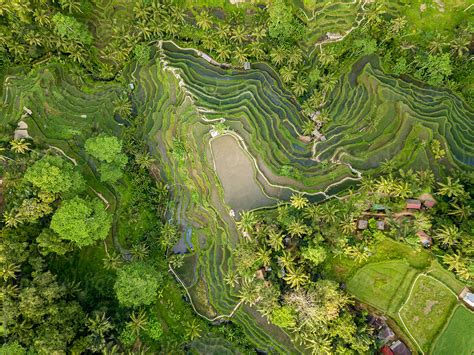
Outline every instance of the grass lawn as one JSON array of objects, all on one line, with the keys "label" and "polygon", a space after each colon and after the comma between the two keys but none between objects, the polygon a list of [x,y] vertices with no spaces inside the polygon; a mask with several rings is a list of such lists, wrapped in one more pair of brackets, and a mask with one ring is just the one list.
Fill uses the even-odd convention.
[{"label": "grass lawn", "polygon": [[353,277],[356,272],[365,265],[372,263],[393,260],[404,260],[412,267],[418,270],[422,270],[431,265],[432,257],[428,251],[422,249],[417,250],[405,243],[399,242],[386,237],[376,243],[371,249],[373,253],[364,263],[358,263],[352,259],[343,256],[339,256],[328,260],[326,267],[326,272],[332,277],[339,281],[346,282]]},{"label": "grass lawn", "polygon": [[457,301],[456,296],[443,284],[436,280],[426,276],[420,276],[416,281],[412,292],[407,302],[400,310],[400,315],[412,335],[424,351],[429,351],[432,344],[438,334],[448,319]]},{"label": "grass lawn", "polygon": [[350,280],[347,285],[348,291],[359,299],[384,311],[388,311],[391,302],[395,295],[400,292],[400,287],[404,280],[414,276],[411,268],[407,261],[399,260],[368,264],[358,271]]},{"label": "grass lawn", "polygon": [[468,355],[474,353],[474,338],[472,335],[472,329],[474,329],[474,313],[463,306],[458,306],[455,311],[444,332],[440,336],[434,346],[433,355],[451,354],[464,355]]}]

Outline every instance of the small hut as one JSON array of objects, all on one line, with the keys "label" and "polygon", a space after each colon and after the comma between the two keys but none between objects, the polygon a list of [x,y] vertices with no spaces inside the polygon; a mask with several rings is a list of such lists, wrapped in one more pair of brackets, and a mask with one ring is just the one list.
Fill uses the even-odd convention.
[{"label": "small hut", "polygon": [[474,293],[473,293],[466,287],[464,287],[464,288],[459,295],[459,299],[463,301],[466,305],[468,307],[472,310],[474,310]]},{"label": "small hut", "polygon": [[243,65],[244,70],[248,70],[251,69],[251,65],[250,62],[244,62]]},{"label": "small hut", "polygon": [[435,199],[432,195],[428,193],[423,193],[419,198],[419,199],[427,209],[431,208],[436,204],[436,200]]},{"label": "small hut", "polygon": [[381,220],[377,221],[376,225],[378,230],[384,230],[385,228],[385,222]]},{"label": "small hut", "polygon": [[406,209],[417,210],[419,210],[421,207],[421,201],[416,199],[407,199],[406,202]]},{"label": "small hut", "polygon": [[368,221],[366,220],[359,220],[357,225],[358,229],[363,230],[367,229],[368,225]]},{"label": "small hut", "polygon": [[432,238],[423,231],[419,230],[416,234],[419,238],[421,244],[425,247],[430,247],[432,244]]}]

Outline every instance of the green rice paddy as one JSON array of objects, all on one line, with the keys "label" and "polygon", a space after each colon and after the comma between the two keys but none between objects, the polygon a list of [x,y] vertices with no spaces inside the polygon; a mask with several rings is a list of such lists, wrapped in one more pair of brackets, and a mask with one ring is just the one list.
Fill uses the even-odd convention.
[{"label": "green rice paddy", "polygon": [[[239,238],[233,218],[229,214],[229,205],[224,182],[214,167],[210,132],[217,121],[223,120],[236,136],[240,137],[253,160],[255,181],[266,195],[286,199],[295,191],[308,192],[314,201],[343,192],[358,180],[359,175],[376,171],[383,160],[395,158],[400,168],[437,166],[427,143],[433,138],[439,139],[448,151],[448,158],[440,162],[448,166],[472,166],[474,162],[474,112],[459,98],[448,91],[426,87],[391,77],[382,72],[375,58],[364,58],[354,66],[352,72],[341,79],[332,96],[331,104],[328,109],[333,120],[325,132],[327,140],[314,145],[302,143],[298,138],[304,119],[294,98],[284,88],[275,72],[267,64],[255,64],[247,71],[217,68],[197,57],[194,51],[181,49],[170,43],[162,43],[146,65],[132,64],[122,72],[122,84],[86,81],[54,64],[41,65],[28,75],[20,71],[5,73],[0,120],[13,128],[23,115],[25,106],[33,111],[32,116],[23,117],[29,126],[29,134],[36,139],[63,149],[67,155],[77,160],[91,187],[105,196],[114,209],[119,191],[111,191],[99,184],[81,148],[85,138],[101,131],[120,135],[123,122],[114,119],[112,102],[124,94],[130,94],[140,125],[140,138],[145,140],[172,192],[172,219],[186,231],[191,230],[191,238],[194,249],[185,260],[185,265],[177,271],[184,281],[199,312],[209,317],[231,313],[238,301],[238,291],[223,283],[224,274],[233,267],[231,250]],[[349,288],[356,293],[367,281],[378,287],[376,298],[367,290],[359,297],[392,314],[404,300],[403,295],[414,273],[411,262],[391,261],[380,269],[370,264],[350,281]],[[233,321],[241,325],[257,348],[271,352],[296,353],[301,351],[281,329],[270,325],[252,308],[242,307],[234,314]],[[204,340],[195,347],[225,352],[226,345]],[[279,176],[282,166],[290,166],[300,173],[295,177]],[[177,139],[185,146],[185,153],[178,158],[172,151]],[[250,207],[262,207],[269,202],[263,199]],[[431,340],[439,327],[430,332]],[[322,164],[325,159],[332,164]]]}]

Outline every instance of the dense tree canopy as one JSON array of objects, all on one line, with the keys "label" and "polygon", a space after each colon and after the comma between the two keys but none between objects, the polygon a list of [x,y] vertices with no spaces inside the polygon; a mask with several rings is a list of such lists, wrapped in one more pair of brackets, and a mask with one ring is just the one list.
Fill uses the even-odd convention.
[{"label": "dense tree canopy", "polygon": [[72,164],[57,156],[46,155],[41,159],[35,162],[32,166],[28,168],[24,176],[24,179],[43,191],[51,193],[63,193],[71,191],[78,191],[83,187],[84,181],[80,173],[75,171]]},{"label": "dense tree canopy", "polygon": [[156,301],[157,293],[160,286],[160,277],[151,266],[144,262],[133,262],[133,263],[126,265],[118,271],[117,280],[114,287],[119,303],[126,307],[137,307],[151,304]]},{"label": "dense tree canopy", "polygon": [[111,226],[111,221],[110,217],[106,212],[102,202],[97,199],[91,201],[87,201],[77,196],[70,200],[64,201],[53,216],[51,222],[51,229],[59,235],[63,239],[74,242],[77,246],[82,247],[90,245],[94,243],[98,240],[102,240],[106,238]]},{"label": "dense tree canopy", "polygon": [[105,182],[109,182],[113,183],[122,177],[122,171],[128,160],[125,154],[122,153],[122,143],[114,136],[108,136],[102,135],[97,137],[88,139],[85,144],[85,148],[86,152],[95,158],[100,162],[98,169],[101,175],[101,180]]}]

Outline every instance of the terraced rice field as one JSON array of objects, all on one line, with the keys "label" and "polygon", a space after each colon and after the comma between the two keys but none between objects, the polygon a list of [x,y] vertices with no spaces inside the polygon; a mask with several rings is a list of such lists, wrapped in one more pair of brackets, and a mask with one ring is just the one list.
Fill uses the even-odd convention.
[{"label": "terraced rice field", "polygon": [[395,78],[383,73],[375,57],[367,57],[354,65],[352,72],[344,77],[332,94],[332,101],[329,109],[333,120],[326,130],[327,141],[315,144],[316,156],[320,159],[337,159],[351,164],[354,168],[366,171],[375,170],[384,159],[395,159],[399,168],[418,167],[430,167],[436,171],[435,160],[429,148],[429,142],[434,138],[439,139],[449,152],[447,161],[441,162],[448,165],[457,164],[468,168],[474,166],[474,111],[459,98],[446,90],[440,90]]},{"label": "terraced rice field", "polygon": [[[131,96],[141,127],[140,138],[146,141],[172,191],[173,202],[168,209],[175,212],[169,217],[182,226],[183,234],[191,228],[194,250],[179,273],[182,277],[199,312],[209,317],[231,313],[238,301],[238,290],[231,288],[222,281],[225,273],[233,267],[231,251],[239,236],[228,205],[243,209],[266,204],[264,199],[248,205],[231,202],[222,173],[214,167],[210,132],[216,121],[224,119],[234,134],[242,139],[255,164],[248,179],[255,179],[250,185],[261,186],[266,195],[286,199],[295,191],[308,192],[314,201],[343,191],[351,184],[356,183],[362,173],[375,172],[383,159],[395,157],[401,167],[432,165],[433,159],[425,143],[435,136],[448,147],[449,157],[443,164],[472,166],[474,162],[472,112],[459,98],[446,91],[427,88],[385,75],[372,59],[358,63],[350,74],[343,78],[333,94],[329,110],[333,119],[326,132],[327,140],[314,146],[303,144],[298,138],[304,118],[296,101],[283,87],[276,74],[270,67],[260,64],[247,71],[225,70],[211,65],[196,56],[195,51],[182,49],[165,42],[146,66],[132,65],[123,71],[124,85],[104,83],[86,83],[52,65],[40,67],[28,77],[22,73],[9,73],[5,80],[0,117],[3,122],[15,125],[24,113],[23,106],[32,109],[34,115],[25,118],[31,136],[63,149],[65,153],[78,161],[88,179],[88,185],[102,193],[115,209],[116,196],[113,192],[96,186],[96,177],[86,162],[86,156],[81,151],[84,138],[98,132],[112,132],[119,135],[123,127],[113,117],[113,101],[128,90],[128,83],[133,82],[135,86]],[[271,352],[296,353],[301,351],[282,330],[269,324],[253,308],[241,307],[232,319],[241,325],[257,348]],[[181,160],[173,156],[173,144],[178,139],[183,142],[186,151]],[[290,166],[300,173],[298,178],[278,175],[283,166]],[[332,160],[333,164],[323,164],[317,160]],[[219,152],[226,156],[228,147]],[[380,307],[392,307],[384,303]]]},{"label": "terraced rice field", "polygon": [[350,30],[352,27],[357,25],[357,21],[364,15],[363,1],[357,0],[343,0],[339,1],[329,1],[307,2],[312,6],[306,7],[301,3],[301,8],[304,13],[303,18],[307,20],[306,22],[309,28],[309,34],[305,39],[305,43],[308,48],[313,46],[324,38],[327,33],[341,34],[342,35]]}]

